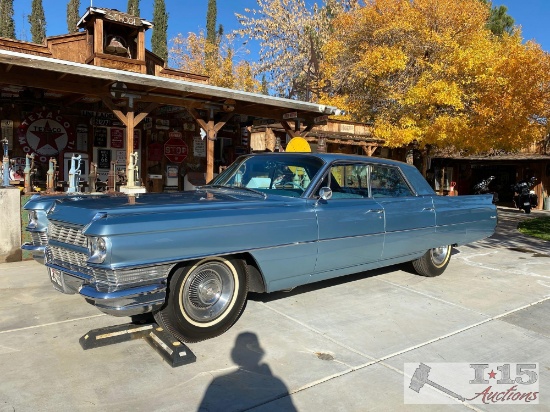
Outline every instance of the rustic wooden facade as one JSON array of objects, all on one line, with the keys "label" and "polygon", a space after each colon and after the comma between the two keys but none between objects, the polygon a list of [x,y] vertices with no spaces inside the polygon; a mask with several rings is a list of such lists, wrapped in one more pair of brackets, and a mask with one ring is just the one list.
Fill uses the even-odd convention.
[{"label": "rustic wooden facade", "polygon": [[[44,177],[50,156],[57,157],[61,181],[67,169],[66,157],[72,153],[82,154],[98,167],[100,176],[104,178],[109,171],[108,164],[116,163],[116,169],[128,170],[131,163],[141,172],[141,181],[134,186],[144,186],[151,191],[160,191],[168,187],[168,174],[175,176],[176,186],[170,189],[184,189],[183,176],[188,172],[199,172],[208,182],[218,166],[229,163],[239,154],[250,150],[248,140],[241,133],[257,119],[270,117],[282,122],[286,112],[296,113],[307,130],[316,126],[314,119],[327,111],[332,113],[337,109],[316,104],[232,90],[209,85],[207,77],[167,67],[162,59],[145,49],[144,32],[152,25],[143,19],[113,10],[90,7],[79,22],[80,32],[47,38],[42,45],[0,38],[0,113],[7,126],[1,130],[2,136],[10,139],[10,155],[23,161],[27,154],[41,150],[36,159]],[[64,143],[58,152],[54,141],[71,140],[69,129],[73,129],[71,144]],[[298,136],[304,132],[294,124],[293,133]],[[172,156],[171,149],[182,152],[185,156]],[[201,127],[207,138],[199,138]],[[170,146],[172,139],[176,139],[178,144]]]}]

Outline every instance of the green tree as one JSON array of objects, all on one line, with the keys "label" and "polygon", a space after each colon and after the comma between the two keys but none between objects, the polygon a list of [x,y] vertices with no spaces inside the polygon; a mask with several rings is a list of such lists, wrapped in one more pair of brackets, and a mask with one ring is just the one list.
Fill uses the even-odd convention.
[{"label": "green tree", "polygon": [[78,30],[77,24],[80,18],[79,10],[80,6],[80,0],[70,0],[67,6],[67,24],[68,32],[71,33],[77,32]]},{"label": "green tree", "polygon": [[151,40],[153,53],[154,53],[166,61],[168,57],[167,40],[168,18],[168,14],[166,11],[165,0],[154,0],[153,21],[154,27]]},{"label": "green tree", "polygon": [[217,7],[216,0],[209,0],[208,3],[206,22],[206,27],[207,33],[206,37],[207,41],[213,44],[217,43],[216,29],[217,11]]},{"label": "green tree", "polygon": [[14,13],[13,4],[13,0],[0,0],[0,37],[15,39],[15,26],[13,17]]},{"label": "green tree", "polygon": [[140,16],[139,2],[141,1],[137,0],[128,0],[127,9],[127,13],[134,16]]},{"label": "green tree", "polygon": [[492,2],[489,0],[480,0],[484,3],[490,8],[490,12],[489,17],[487,21],[487,27],[492,33],[496,35],[501,36],[505,33],[512,34],[514,26],[514,20],[511,16],[507,14],[507,7],[502,5],[500,6],[492,6]]},{"label": "green tree", "polygon": [[27,17],[30,24],[30,29],[33,43],[43,44],[46,36],[46,23],[42,0],[33,0],[32,5],[31,14]]}]

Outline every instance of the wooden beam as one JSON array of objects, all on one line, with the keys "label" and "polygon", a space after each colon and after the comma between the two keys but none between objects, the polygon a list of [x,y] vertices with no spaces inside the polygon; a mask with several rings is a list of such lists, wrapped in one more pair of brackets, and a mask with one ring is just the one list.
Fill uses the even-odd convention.
[{"label": "wooden beam", "polygon": [[207,183],[213,179],[214,167],[214,143],[217,138],[217,133],[227,122],[233,115],[235,113],[227,113],[221,118],[219,122],[215,123],[213,117],[214,112],[211,108],[209,111],[209,117],[208,121],[202,118],[196,109],[192,108],[188,108],[188,110],[191,115],[199,125],[206,132],[207,144],[207,160],[206,181]]}]

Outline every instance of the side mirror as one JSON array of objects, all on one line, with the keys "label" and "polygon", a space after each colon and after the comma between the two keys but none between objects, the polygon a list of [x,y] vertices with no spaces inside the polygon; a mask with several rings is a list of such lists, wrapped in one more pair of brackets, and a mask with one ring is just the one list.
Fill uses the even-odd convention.
[{"label": "side mirror", "polygon": [[332,195],[332,190],[328,187],[322,187],[321,189],[320,187],[319,194],[320,198],[324,200],[328,200],[331,199]]}]

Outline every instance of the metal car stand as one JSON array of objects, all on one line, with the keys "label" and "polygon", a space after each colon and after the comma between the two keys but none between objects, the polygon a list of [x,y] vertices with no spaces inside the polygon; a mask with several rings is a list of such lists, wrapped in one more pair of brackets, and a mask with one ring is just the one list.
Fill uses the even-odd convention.
[{"label": "metal car stand", "polygon": [[80,338],[79,342],[84,350],[110,345],[137,339],[143,339],[154,349],[155,349],[170,366],[176,367],[195,362],[196,358],[195,354],[183,343],[179,341],[156,323],[151,322],[147,323],[131,323],[100,328],[92,330]]}]

